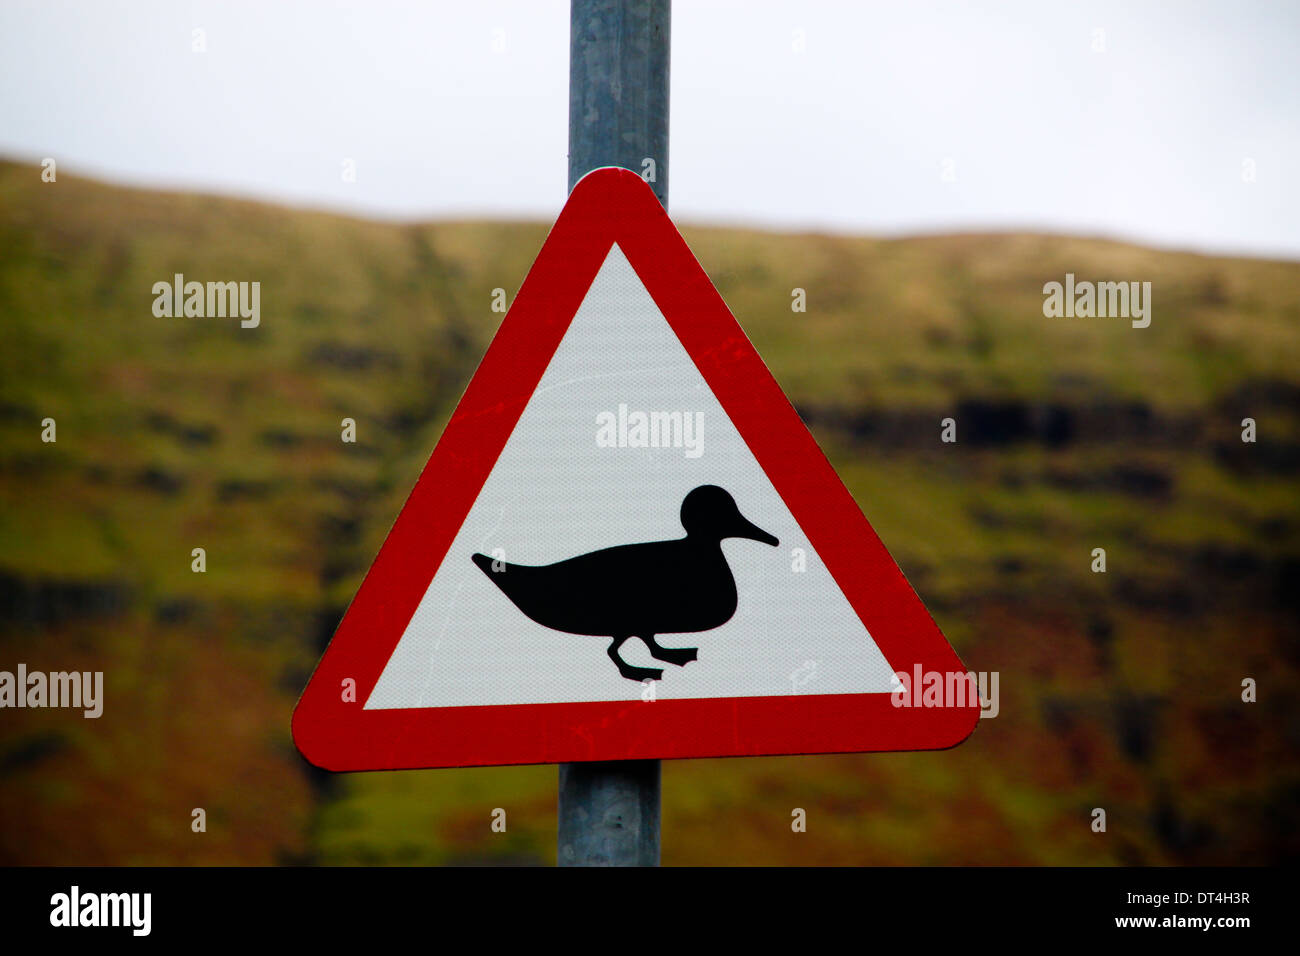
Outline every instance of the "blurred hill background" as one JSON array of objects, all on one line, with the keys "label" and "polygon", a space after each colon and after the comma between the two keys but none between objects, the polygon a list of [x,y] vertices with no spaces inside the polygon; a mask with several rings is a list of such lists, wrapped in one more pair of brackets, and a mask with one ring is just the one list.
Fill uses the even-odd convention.
[{"label": "blurred hill background", "polygon": [[[1003,233],[886,240],[689,227],[686,239],[967,666],[1000,673],[1001,712],[953,752],[666,762],[662,853],[665,864],[1211,864],[1279,862],[1297,857],[1300,798],[1297,613],[1300,593],[1300,263],[1208,257],[1092,239]],[[288,732],[292,707],[502,317],[490,309],[494,287],[515,293],[546,234],[547,224],[498,222],[378,223],[225,199],[121,189],[67,176],[42,184],[38,167],[0,162],[0,669],[105,671],[105,715],[92,721],[58,709],[0,711],[0,864],[553,863],[556,771],[552,766],[331,776],[298,758]],[[1155,318],[1141,331],[1122,319],[1044,319],[1041,287],[1070,271],[1081,279],[1151,281]],[[236,319],[155,318],[151,286],[179,272],[192,279],[261,281],[261,327],[241,330]],[[958,444],[939,443],[940,418],[957,419]],[[357,420],[357,444],[339,442],[341,418]],[[1259,703],[1240,701],[1244,677],[1259,681]],[[808,313],[790,312],[792,288],[807,289]],[[1108,810],[1108,832],[1091,832],[1092,807]],[[792,808],[808,810],[807,833],[791,833]],[[190,571],[192,548],[207,549],[207,573]],[[1108,573],[1089,571],[1095,547],[1107,549]],[[41,443],[43,418],[57,419],[57,444]],[[1258,422],[1258,443],[1241,442],[1242,418]],[[507,833],[490,832],[495,807],[507,809]],[[190,831],[194,807],[207,810],[207,833]]]}]

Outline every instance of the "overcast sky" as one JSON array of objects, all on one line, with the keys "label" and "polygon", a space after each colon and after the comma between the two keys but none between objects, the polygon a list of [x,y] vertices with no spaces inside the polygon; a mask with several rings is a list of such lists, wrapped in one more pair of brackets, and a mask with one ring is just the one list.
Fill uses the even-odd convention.
[{"label": "overcast sky", "polygon": [[[882,234],[1020,228],[1114,236],[1170,247],[1300,257],[1300,2],[1245,0],[1210,2],[916,2],[909,0],[746,2],[676,0],[672,21],[671,210],[679,220]],[[21,159],[57,158],[60,170],[132,184],[228,193],[379,217],[416,218],[479,215],[554,218],[566,194],[568,1],[442,2],[227,0],[0,0],[0,154]],[[205,30],[206,53],[192,51],[194,29]],[[355,183],[340,175],[345,158],[355,162]]]}]

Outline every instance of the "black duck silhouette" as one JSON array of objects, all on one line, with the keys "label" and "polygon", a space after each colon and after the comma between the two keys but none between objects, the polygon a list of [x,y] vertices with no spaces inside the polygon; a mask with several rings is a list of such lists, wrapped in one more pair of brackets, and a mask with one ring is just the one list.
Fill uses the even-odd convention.
[{"label": "black duck silhouette", "polygon": [[723,538],[747,538],[775,546],[780,542],[742,516],[732,496],[721,487],[706,484],[689,491],[680,508],[680,521],[687,534],[683,538],[618,546],[594,551],[541,567],[502,563],[476,552],[471,559],[529,619],[560,632],[613,638],[607,652],[625,678],[636,681],[662,679],[663,669],[636,667],[622,660],[618,648],[632,636],[641,639],[654,659],[681,666],[697,659],[698,648],[665,648],[655,641],[656,634],[705,632],[724,624],[735,614],[738,598],[734,579],[720,545]]}]

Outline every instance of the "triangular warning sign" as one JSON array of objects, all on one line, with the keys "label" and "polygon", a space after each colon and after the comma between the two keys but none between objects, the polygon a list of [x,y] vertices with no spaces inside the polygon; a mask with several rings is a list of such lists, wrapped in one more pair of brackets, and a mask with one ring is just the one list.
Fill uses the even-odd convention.
[{"label": "triangular warning sign", "polygon": [[578,183],[293,714],[294,742],[311,762],[334,771],[602,760],[944,748],[964,740],[979,718],[975,685],[783,394],[647,185],[633,172],[607,167]]}]

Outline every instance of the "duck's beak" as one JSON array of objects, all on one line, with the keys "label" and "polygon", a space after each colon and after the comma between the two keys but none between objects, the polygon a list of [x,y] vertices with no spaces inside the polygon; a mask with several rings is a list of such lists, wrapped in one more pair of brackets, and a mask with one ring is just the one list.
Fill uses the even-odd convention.
[{"label": "duck's beak", "polygon": [[737,513],[737,526],[730,536],[755,540],[773,546],[779,545],[778,538],[764,531]]}]

